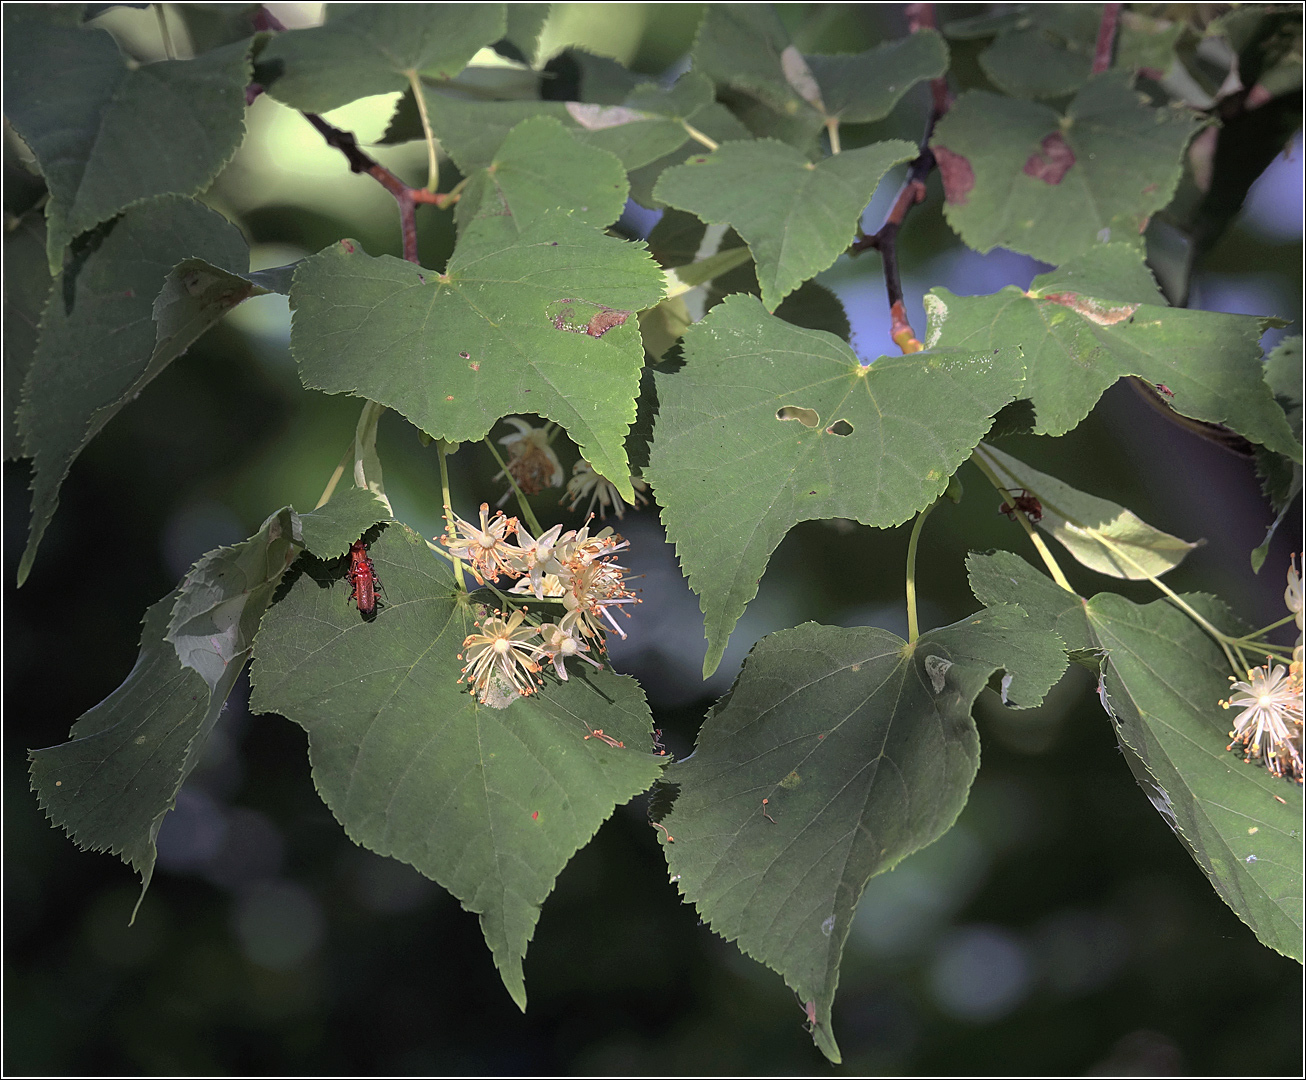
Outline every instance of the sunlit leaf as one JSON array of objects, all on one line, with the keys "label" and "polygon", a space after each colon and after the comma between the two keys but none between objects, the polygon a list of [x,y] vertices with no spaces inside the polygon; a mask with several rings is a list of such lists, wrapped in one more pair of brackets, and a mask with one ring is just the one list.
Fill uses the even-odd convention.
[{"label": "sunlit leaf", "polygon": [[641,244],[620,242],[560,211],[545,214],[513,240],[504,238],[497,225],[469,225],[442,275],[390,256],[370,258],[352,241],[342,241],[300,264],[290,298],[295,313],[290,344],[305,385],[332,393],[352,393],[393,407],[429,434],[456,442],[480,440],[500,416],[525,410],[559,422],[598,471],[613,479],[632,503],[623,442],[634,413],[643,353],[634,312],[656,303],[663,294],[663,275]]},{"label": "sunlit leaf", "polygon": [[[60,485],[81,450],[154,374],[183,351],[208,323],[180,318],[189,331],[169,335],[162,346],[157,341],[152,307],[175,265],[202,249],[208,263],[235,276],[248,265],[248,250],[239,231],[214,211],[188,199],[167,195],[133,207],[104,229],[54,281],[53,302],[46,306],[40,330],[41,335],[24,388],[18,419],[27,455],[33,458],[32,513],[28,544],[19,566],[18,581],[25,579],[42,536],[57,507]],[[215,318],[225,307],[211,307]]]},{"label": "sunlit leaf", "polygon": [[686,164],[666,171],[653,190],[657,199],[711,223],[729,223],[749,245],[755,260],[764,305],[770,312],[801,283],[828,268],[855,237],[861,214],[885,173],[895,165],[917,156],[917,146],[900,139],[879,143],[833,156],[814,165],[795,149],[783,143],[771,139],[729,143],[714,152],[692,156]]},{"label": "sunlit leaf", "polygon": [[366,96],[404,90],[410,86],[409,74],[449,80],[458,74],[481,48],[503,38],[506,28],[504,4],[498,3],[351,4],[321,26],[280,32],[258,58],[257,74],[271,96],[294,108],[321,113]]},{"label": "sunlit leaf", "polygon": [[729,697],[704,722],[691,757],[668,768],[664,779],[679,787],[673,810],[662,819],[664,853],[677,886],[717,932],[784,976],[803,1002],[814,1002],[814,1040],[831,1061],[841,1060],[830,1023],[843,946],[866,881],[947,832],[964,805],[978,764],[979,744],[970,707],[994,670],[1005,669],[1031,705],[1058,679],[1067,662],[1057,636],[1031,627],[1019,607],[1005,606],[927,633],[912,646],[886,631],[868,627],[840,628],[811,624],[770,635],[755,645]]},{"label": "sunlit leaf", "polygon": [[108,32],[96,28],[76,29],[35,20],[6,20],[4,97],[6,117],[35,154],[50,191],[47,213],[47,255],[52,274],[62,267],[65,249],[72,239],[140,201],[166,193],[195,194],[207,187],[240,145],[244,135],[245,90],[250,71],[247,42],[218,49],[191,60],[160,62],[131,68]]},{"label": "sunlit leaf", "polygon": [[1058,265],[1111,238],[1134,243],[1151,214],[1171,201],[1182,171],[1184,148],[1203,122],[1192,113],[1148,107],[1128,85],[1126,73],[1112,71],[1095,77],[1073,98],[1064,117],[1046,105],[971,90],[961,95],[936,127],[931,146],[939,163],[946,194],[945,215],[965,242],[983,253],[999,245]]},{"label": "sunlit leaf", "polygon": [[[435,86],[425,86],[427,107],[434,135],[466,176],[489,165],[510,130],[526,119],[547,115],[565,125],[581,143],[615,154],[626,169],[636,169],[676,152],[691,139],[682,119],[714,126],[709,118],[715,114],[711,83],[696,72],[686,72],[666,91],[650,83],[637,84],[617,105],[535,100],[493,101],[462,100]],[[420,119],[411,94],[403,95],[381,141],[394,144],[423,137]]]},{"label": "sunlit leaf", "polygon": [[[441,884],[477,916],[506,988],[520,1007],[526,1006],[522,961],[545,899],[570,856],[587,843],[615,807],[648,787],[660,772],[660,760],[651,754],[651,714],[635,681],[606,672],[572,671],[566,683],[551,682],[537,694],[499,709],[480,705],[458,682],[462,665],[458,655],[480,607],[461,602],[448,567],[405,527],[392,524],[369,550],[388,601],[367,621],[349,603],[342,565],[312,563],[265,619],[256,646],[251,709],[281,713],[307,730],[314,784],[351,839],[377,853],[401,859]],[[597,728],[623,748],[588,735]]]},{"label": "sunlit leaf", "polygon": [[976,457],[989,466],[1013,495],[1027,492],[1038,500],[1042,517],[1032,523],[1053,536],[1082,564],[1111,577],[1137,579],[1161,575],[1178,565],[1199,543],[1188,542],[1152,527],[1124,506],[1080,491],[985,443],[975,450]]},{"label": "sunlit leaf", "polygon": [[941,352],[882,358],[867,367],[834,335],[796,327],[766,313],[756,298],[741,294],[728,298],[685,334],[685,367],[657,376],[660,413],[647,478],[656,489],[667,531],[705,614],[708,643],[704,674],[716,669],[733,626],[755,593],[769,557],[790,527],[803,519],[845,517],[879,527],[898,525],[935,500],[989,426],[992,415],[1020,392],[1024,370],[1016,349],[985,353]]},{"label": "sunlit leaf", "polygon": [[1036,278],[1028,292],[1010,286],[990,296],[962,297],[940,288],[925,299],[929,320],[926,344],[978,349],[1016,344],[1023,350],[1029,369],[1026,395],[1035,406],[1037,433],[1059,435],[1073,428],[1088,414],[1105,389],[1127,374],[1151,381],[1173,410],[1198,420],[1225,425],[1250,440],[1300,461],[1302,450],[1264,380],[1259,339],[1270,320],[1249,316],[1165,307],[1140,254],[1124,244],[1099,246],[1064,266]]}]

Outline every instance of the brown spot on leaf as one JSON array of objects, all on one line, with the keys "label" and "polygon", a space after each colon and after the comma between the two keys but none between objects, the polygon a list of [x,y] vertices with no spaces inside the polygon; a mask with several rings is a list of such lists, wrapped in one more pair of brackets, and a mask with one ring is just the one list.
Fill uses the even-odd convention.
[{"label": "brown spot on leaf", "polygon": [[1042,149],[1029,157],[1022,170],[1025,174],[1041,180],[1050,185],[1058,185],[1076,161],[1074,153],[1064,139],[1060,132],[1054,132],[1043,139],[1040,144]]},{"label": "brown spot on leaf", "polygon": [[1130,318],[1137,309],[1139,305],[1112,305],[1090,297],[1084,297],[1072,292],[1047,294],[1043,299],[1069,308],[1099,326],[1111,326]]},{"label": "brown spot on leaf", "polygon": [[969,193],[974,188],[975,178],[973,169],[969,161],[965,156],[958,154],[943,146],[935,145],[932,150],[939,168],[945,191],[945,198],[948,203],[956,205],[964,205],[968,200]]},{"label": "brown spot on leaf", "polygon": [[340,242],[345,251],[352,254],[356,250],[353,244],[348,239],[342,239]]},{"label": "brown spot on leaf", "polygon": [[612,309],[604,309],[593,316],[586,328],[586,332],[589,336],[597,338],[602,336],[609,330],[624,324],[630,316],[631,312]]}]

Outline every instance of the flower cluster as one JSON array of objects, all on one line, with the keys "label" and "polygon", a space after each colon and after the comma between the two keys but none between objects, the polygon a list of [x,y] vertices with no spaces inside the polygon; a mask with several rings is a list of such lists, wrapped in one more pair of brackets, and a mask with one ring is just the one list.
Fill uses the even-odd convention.
[{"label": "flower cluster", "polygon": [[533,625],[526,623],[525,608],[506,615],[500,610],[477,624],[479,632],[466,636],[460,658],[467,660],[462,674],[482,703],[501,706],[536,691],[544,660],[551,662],[559,679],[568,680],[564,659],[574,656],[599,669],[603,666],[588,654],[605,652],[605,634],[609,628],[626,637],[612,610],[640,601],[624,586],[625,567],[616,564],[615,553],[629,547],[626,541],[606,528],[591,537],[588,525],[564,533],[558,524],[534,539],[516,520],[499,512],[491,521],[488,504],[481,504],[479,526],[452,515],[451,535],[440,538],[451,554],[469,564],[478,583],[504,576],[518,580],[511,593],[561,600],[564,611],[557,621]]},{"label": "flower cluster", "polygon": [[1272,775],[1303,783],[1303,650],[1301,634],[1303,618],[1303,599],[1302,582],[1294,562],[1289,567],[1285,602],[1300,632],[1290,665],[1274,664],[1268,656],[1266,665],[1249,668],[1246,680],[1235,680],[1231,675],[1232,691],[1228,699],[1220,702],[1224,709],[1236,708],[1240,710],[1233,723],[1228,750],[1241,746],[1245,762],[1263,765]]}]

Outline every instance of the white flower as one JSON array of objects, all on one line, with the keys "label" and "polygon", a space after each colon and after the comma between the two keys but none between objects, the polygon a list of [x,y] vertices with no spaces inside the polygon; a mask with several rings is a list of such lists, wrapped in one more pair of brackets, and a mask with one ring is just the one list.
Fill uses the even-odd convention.
[{"label": "white flower", "polygon": [[575,656],[598,669],[602,670],[602,664],[583,654],[590,652],[589,646],[577,635],[576,626],[566,626],[566,616],[561,624],[545,623],[538,628],[544,643],[537,647],[536,658],[540,656],[549,656],[560,679],[567,681],[568,677],[563,661],[570,656]]},{"label": "white flower", "polygon": [[1241,710],[1235,718],[1228,750],[1242,744],[1245,762],[1262,764],[1275,777],[1287,776],[1298,783],[1303,782],[1302,730],[1303,718],[1301,670],[1294,662],[1293,671],[1281,665],[1269,665],[1249,669],[1247,681],[1233,681],[1231,697],[1220,704],[1226,709],[1233,707]]},{"label": "white flower", "polygon": [[529,589],[540,600],[546,595],[544,581],[546,577],[557,575],[561,569],[554,556],[555,548],[562,528],[561,524],[555,525],[535,539],[519,525],[517,531],[519,542],[518,549],[521,554],[512,557],[513,569],[529,581]]},{"label": "white flower", "polygon": [[451,554],[470,563],[478,582],[497,578],[502,571],[516,577],[521,575],[514,570],[513,560],[520,551],[506,539],[517,529],[517,519],[505,517],[500,511],[492,522],[488,520],[489,505],[483,502],[480,507],[480,528],[454,515],[450,518],[456,534],[452,540],[446,535],[440,537],[440,542],[449,548]]},{"label": "white flower", "polygon": [[[563,482],[565,473],[556,454],[550,445],[547,429],[534,427],[518,416],[506,416],[504,422],[516,427],[517,431],[497,440],[507,449],[507,471],[524,495],[533,495],[548,487],[559,487]],[[498,503],[501,507],[511,493],[511,486]],[[492,479],[502,479],[506,474],[502,471]]]},{"label": "white flower", "polygon": [[523,697],[536,692],[535,676],[541,669],[535,658],[539,648],[529,640],[537,636],[538,627],[522,626],[525,616],[523,611],[517,609],[506,620],[501,611],[477,624],[480,632],[466,636],[463,645],[467,662],[463,669],[463,676],[468,681],[470,690],[485,704],[498,704],[495,683],[504,682]]},{"label": "white flower", "polygon": [[[619,520],[624,518],[626,506],[615,485],[596,471],[583,457],[574,464],[572,478],[568,483],[565,495],[560,504],[570,498],[569,510],[575,511],[580,502],[588,495],[589,501],[586,512],[592,514],[597,503],[599,520],[605,520],[609,508],[613,509]],[[649,486],[639,477],[631,474],[630,479],[635,495],[635,507],[648,504],[646,493]]]}]

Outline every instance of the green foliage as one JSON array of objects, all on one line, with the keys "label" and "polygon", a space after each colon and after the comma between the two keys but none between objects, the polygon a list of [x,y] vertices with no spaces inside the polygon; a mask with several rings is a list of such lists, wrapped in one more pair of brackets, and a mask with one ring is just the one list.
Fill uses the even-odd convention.
[{"label": "green foliage", "polygon": [[812,518],[845,517],[882,528],[900,524],[941,496],[951,475],[982,438],[994,413],[1021,392],[1024,369],[1016,350],[980,353],[940,351],[886,358],[864,366],[844,342],[827,333],[799,328],[767,314],[755,298],[730,297],[686,333],[684,368],[657,378],[660,414],[647,475],[663,507],[663,520],[692,588],[700,594],[709,646],[704,662],[705,677],[717,668],[732,629],[755,592],[770,555],[792,525]]},{"label": "green foliage", "polygon": [[[1021,430],[1052,438],[1075,429],[1117,380],[1134,376],[1164,417],[1253,454],[1279,525],[1301,491],[1301,337],[1262,357],[1261,334],[1281,320],[1171,307],[1156,286],[1158,219],[1187,253],[1208,251],[1224,217],[1192,209],[1250,184],[1245,165],[1278,152],[1274,125],[1241,127],[1247,116],[1298,117],[1300,14],[1250,7],[1204,25],[1202,12],[1121,12],[1109,71],[1096,46],[1118,5],[1036,5],[947,24],[955,57],[919,6],[907,35],[834,56],[800,50],[817,37],[806,13],[750,4],[708,4],[680,77],[657,80],[581,48],[541,56],[554,13],[544,4],[339,4],[317,28],[255,32],[273,20],[252,5],[183,10],[193,57],[142,62],[74,8],[5,7],[5,103],[16,161],[30,163],[46,188],[10,210],[5,249],[5,456],[31,458],[32,507],[23,583],[79,454],[158,374],[245,299],[281,292],[294,310],[289,349],[303,388],[361,399],[340,463],[319,462],[321,502],[312,512],[276,511],[248,541],[201,555],[174,592],[147,610],[137,665],[120,688],[75,723],[70,741],[31,755],[39,805],[79,846],[118,854],[150,883],[156,835],[251,656],[252,706],[302,726],[317,790],[353,842],[416,867],[475,913],[507,991],[525,1008],[524,955],[556,877],[617,807],[665,778],[657,825],[672,877],[709,925],[797,990],[819,1049],[839,1061],[831,1019],[844,946],[865,884],[952,828],[980,764],[973,705],[986,687],[1009,709],[1037,706],[1073,660],[1091,670],[1129,768],[1224,900],[1267,946],[1301,960],[1301,789],[1228,751],[1227,679],[1292,654],[1273,626],[1249,633],[1212,597],[1176,594],[1162,581],[1197,545],[1147,524],[1153,514],[1082,492],[1050,474],[1033,439],[1015,457],[980,441]],[[652,753],[653,716],[636,681],[608,670],[604,638],[617,608],[640,634],[638,599],[622,580],[620,537],[536,522],[555,507],[560,452],[606,507],[652,496],[705,617],[705,676],[714,672],[777,547],[796,523],[837,518],[884,530],[914,519],[905,571],[908,640],[875,627],[799,626],[762,639],[680,763]],[[404,258],[371,255],[331,217],[301,262],[251,274],[237,169],[204,194],[244,138],[244,103],[262,93],[311,114],[383,93],[399,95],[383,142],[428,141],[462,176],[418,189],[338,130],[339,169],[370,174],[400,200]],[[1004,551],[966,562],[982,612],[921,633],[917,589],[948,571],[917,553],[923,523],[970,459],[1035,546],[1048,575]],[[897,237],[937,164],[948,224],[971,249],[1008,248],[1054,264],[1031,284],[968,297],[936,283],[918,341],[901,290]],[[428,542],[384,487],[379,422],[387,409],[431,450],[427,498],[446,507],[450,533]],[[452,449],[484,438],[507,416],[516,433],[500,441],[520,497],[520,519],[456,520],[450,496],[473,487],[474,468],[449,482]],[[871,358],[891,342],[857,341],[841,301],[816,275],[872,247],[884,272],[899,355]],[[1065,554],[1123,589],[1155,587],[1167,598],[1145,605],[1111,592],[1079,597],[1056,561]],[[865,236],[862,215],[891,168],[911,161],[908,181],[881,231]],[[666,210],[645,245],[622,218],[628,199]],[[413,215],[453,245],[419,264]],[[886,136],[916,127],[931,105],[922,145]],[[1194,558],[1179,572],[1228,580]],[[376,571],[374,611],[358,590]],[[1192,253],[1164,279],[1188,281]],[[509,63],[472,63],[489,46]]]},{"label": "green foliage", "polygon": [[1121,73],[1107,73],[1096,77],[1073,98],[1064,115],[1045,105],[979,91],[963,93],[937,127],[931,145],[940,161],[946,193],[946,218],[966,243],[984,253],[999,245],[1051,263],[1063,263],[1110,239],[1134,242],[1152,214],[1170,202],[1181,176],[1183,150],[1203,122],[1187,114],[1144,105]]},{"label": "green foliage", "polygon": [[[900,140],[876,144],[828,158],[815,166],[793,148],[771,139],[726,144],[711,154],[692,157],[686,164],[666,171],[654,189],[654,198],[709,223],[731,225],[748,244],[755,262],[765,308],[773,313],[781,301],[802,283],[829,267],[854,239],[862,211],[887,170],[916,156],[916,147]],[[750,182],[762,175],[769,180],[764,187]]]},{"label": "green foliage", "polygon": [[[1145,794],[1188,849],[1220,895],[1267,946],[1302,961],[1302,791],[1242,762],[1225,750],[1230,716],[1216,704],[1228,692],[1227,669],[1217,644],[1195,622],[1166,599],[1140,606],[1112,593],[1101,593],[1086,601],[1061,590],[1014,555],[999,553],[968,559],[972,588],[984,604],[995,605],[1018,597],[1033,623],[1063,634],[1068,647],[1086,655],[1092,650],[1101,666],[1101,696],[1128,762]],[[1232,621],[1224,605],[1201,597],[1185,598],[1226,629]]]},{"label": "green foliage", "polygon": [[[371,622],[351,607],[341,567],[309,561],[267,619],[258,638],[251,709],[278,712],[305,727],[316,787],[352,840],[379,853],[404,860],[441,884],[477,915],[507,990],[524,1010],[526,999],[521,963],[545,898],[570,857],[591,838],[615,807],[647,788],[661,771],[661,762],[649,752],[652,724],[642,693],[633,680],[606,672],[582,674],[501,709],[480,704],[459,686],[459,646],[487,608],[459,590],[450,572],[408,528],[390,526],[370,551],[385,590],[384,610]],[[588,736],[592,724],[625,747]]]},{"label": "green foliage", "polygon": [[481,48],[505,36],[505,5],[498,3],[433,5],[366,4],[341,5],[325,25],[276,36],[259,57],[258,75],[273,96],[291,107],[316,112],[326,112],[364,96],[407,89],[410,79],[424,76],[452,80]]},{"label": "green foliage", "polygon": [[[140,203],[85,239],[73,260],[55,279],[41,320],[40,338],[25,381],[17,418],[25,452],[33,461],[32,512],[28,544],[19,569],[19,580],[26,578],[41,538],[57,506],[59,487],[80,451],[141,388],[195,339],[181,334],[183,325],[196,337],[204,327],[195,319],[155,324],[152,311],[173,269],[199,249],[208,263],[233,275],[248,267],[248,251],[239,231],[213,211],[191,200],[171,194]],[[210,310],[216,316],[227,309],[216,304]]]},{"label": "green foliage", "polygon": [[[333,393],[353,393],[395,408],[428,434],[455,442],[481,439],[501,415],[525,409],[563,424],[589,461],[632,500],[623,442],[634,415],[642,353],[634,312],[658,301],[662,274],[637,244],[622,244],[565,213],[552,211],[509,238],[492,216],[469,225],[445,274],[438,275],[389,256],[371,258],[348,239],[300,264],[290,296],[295,313],[291,345],[305,385]],[[573,325],[573,316],[583,328],[605,310],[628,317],[596,338]]]},{"label": "green foliage", "polygon": [[167,61],[132,70],[105,31],[6,19],[5,114],[35,155],[51,195],[47,210],[47,248],[51,274],[59,273],[68,243],[122,211],[151,197],[171,193],[194,195],[208,186],[244,138],[244,89],[249,77],[248,42],[226,47],[189,61]]},{"label": "green foliage", "polygon": [[1010,677],[1013,700],[1035,705],[1066,668],[1064,649],[1057,637],[1031,626],[1019,606],[1002,605],[908,643],[880,629],[805,625],[768,636],[755,647],[731,693],[705,720],[692,757],[667,769],[664,780],[679,787],[673,811],[664,818],[664,851],[677,886],[718,932],[782,975],[803,1002],[815,1001],[814,1039],[832,1061],[840,1061],[830,1016],[843,948],[866,881],[945,833],[961,811],[979,763],[979,739],[969,710],[992,673],[1001,667]]},{"label": "green foliage", "polygon": [[1010,286],[988,297],[956,297],[944,289],[935,289],[926,304],[931,320],[926,342],[962,348],[980,348],[1014,339],[1020,342],[1030,368],[1026,393],[1036,409],[1036,432],[1060,436],[1086,417],[1104,390],[1125,375],[1136,375],[1162,387],[1168,404],[1181,414],[1226,426],[1280,454],[1300,460],[1301,447],[1263,378],[1259,337],[1274,320],[1165,307],[1137,251],[1120,243],[1101,246],[1034,280],[1028,292]]},{"label": "green foliage", "polygon": [[1052,476],[1033,470],[1020,461],[989,445],[977,447],[974,459],[988,466],[1001,482],[1001,489],[1011,494],[1011,505],[1022,491],[1038,499],[1040,513],[1035,524],[1055,537],[1078,562],[1100,573],[1114,577],[1135,580],[1162,575],[1179,564],[1198,544],[1185,541],[1153,527],[1123,506],[1076,490]]},{"label": "green foliage", "polygon": [[300,550],[295,514],[287,508],[269,518],[257,534],[242,544],[208,553],[191,571],[178,589],[146,611],[138,661],[122,686],[76,722],[67,743],[31,752],[31,784],[48,816],[82,848],[118,855],[142,876],[142,899],[153,875],[158,829],[187,776],[194,770],[236,680],[244,669],[255,633],[283,572]]}]

